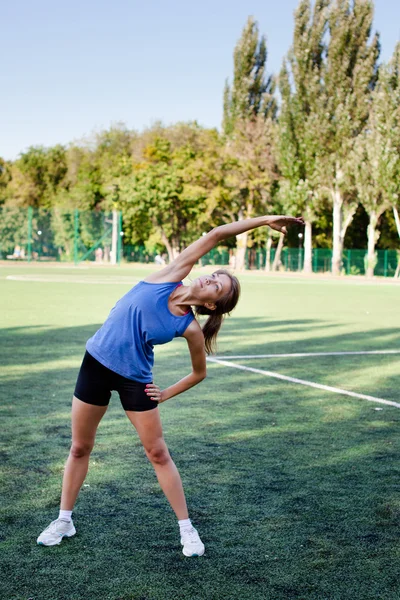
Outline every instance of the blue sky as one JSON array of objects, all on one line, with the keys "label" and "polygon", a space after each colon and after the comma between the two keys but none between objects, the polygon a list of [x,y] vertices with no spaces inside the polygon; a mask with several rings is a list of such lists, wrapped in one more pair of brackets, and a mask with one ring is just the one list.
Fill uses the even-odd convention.
[{"label": "blue sky", "polygon": [[[267,36],[269,54],[267,66],[270,72],[277,72],[291,43],[293,28],[293,12],[299,0],[204,0],[194,3],[187,0],[112,0],[71,0],[62,3],[52,0],[14,0],[3,4],[0,23],[0,48],[2,59],[0,70],[0,156],[10,160],[31,145],[66,144],[122,120],[130,128],[141,129],[160,119],[167,124],[182,120],[198,120],[203,126],[220,127],[222,115],[222,95],[225,78],[232,75],[232,51],[248,16],[253,15],[259,23],[261,32]],[[400,35],[400,0],[375,0],[375,28],[381,33],[382,61],[389,58]]]}]

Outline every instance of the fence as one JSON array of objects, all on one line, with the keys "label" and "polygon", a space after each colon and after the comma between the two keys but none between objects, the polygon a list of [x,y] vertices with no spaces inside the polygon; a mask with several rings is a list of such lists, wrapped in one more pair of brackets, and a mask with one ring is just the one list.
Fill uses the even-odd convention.
[{"label": "fence", "polygon": [[64,261],[78,263],[85,260],[90,260],[100,262],[120,262],[122,255],[122,214],[117,212],[84,211],[56,208],[50,211],[42,209],[21,209],[14,207],[1,207],[0,212],[0,259],[8,259],[34,261]]},{"label": "fence", "polygon": [[[392,250],[376,250],[377,263],[374,272],[375,276],[394,277],[400,258],[400,251]],[[367,250],[345,250],[343,256],[343,267],[342,272],[347,275],[365,275]],[[280,261],[279,270],[301,272],[304,267],[304,250],[297,248],[283,248]],[[234,265],[234,254],[232,250],[218,247],[203,256],[200,262],[202,266]],[[332,249],[317,249],[312,251],[312,270],[316,273],[327,273],[331,272],[332,254]],[[128,261],[147,263],[156,261],[156,254],[146,251],[143,246],[123,246],[123,258]],[[246,269],[265,269],[266,253],[265,248],[259,249],[248,249],[246,253]],[[271,268],[275,259],[276,249],[271,249],[270,258]]]},{"label": "fence", "polygon": [[[392,277],[395,275],[397,266],[400,261],[400,250],[376,250],[376,265],[374,271],[374,276]],[[361,249],[353,249],[349,250],[344,250],[342,272],[347,275],[365,275],[367,266],[367,250]],[[288,271],[302,271],[304,267],[304,252],[303,248],[283,248],[281,255],[279,270]],[[332,250],[315,248],[312,252],[312,271],[315,273],[327,273],[331,272],[332,257]],[[252,269],[261,269],[265,268],[266,253],[265,249],[251,249],[247,251],[246,260],[246,267]],[[271,267],[274,262],[276,253],[276,249],[271,249],[270,258]]]},{"label": "fence", "polygon": [[[78,263],[84,261],[111,262],[118,263],[123,259],[128,262],[151,263],[164,260],[154,252],[147,251],[143,246],[123,245],[122,214],[116,211],[110,212],[93,211],[89,212],[56,208],[50,211],[42,209],[23,208],[2,206],[0,210],[0,259],[35,261],[64,261]],[[377,250],[374,274],[378,276],[393,277],[400,261],[400,250]],[[350,275],[364,275],[366,271],[366,250],[352,249],[343,252],[343,273]],[[302,248],[283,248],[280,259],[279,270],[302,272],[304,265],[304,252]],[[200,259],[203,266],[226,265],[234,266],[234,251],[219,246]],[[331,272],[332,250],[315,248],[312,254],[312,267],[314,273]],[[250,248],[246,254],[246,268],[251,269],[265,269],[266,255],[265,248]],[[274,247],[270,253],[270,265],[274,263],[276,252]]]}]

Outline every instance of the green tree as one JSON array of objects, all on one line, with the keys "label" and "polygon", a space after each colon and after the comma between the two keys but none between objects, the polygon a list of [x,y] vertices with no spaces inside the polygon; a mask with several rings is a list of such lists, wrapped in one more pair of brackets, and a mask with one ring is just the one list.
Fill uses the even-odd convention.
[{"label": "green tree", "polygon": [[67,171],[66,149],[62,145],[58,145],[49,148],[39,147],[31,147],[14,162],[11,169],[11,180],[9,184],[10,196],[17,205],[22,206],[43,207],[48,208],[51,206],[58,191],[62,187]]},{"label": "green tree", "polygon": [[[225,198],[230,202],[230,206],[225,206],[225,211],[238,219],[250,218],[256,213],[265,212],[271,196],[271,188],[274,177],[274,162],[272,146],[273,136],[273,123],[276,113],[276,101],[274,96],[275,84],[273,77],[267,77],[266,72],[267,49],[265,37],[259,37],[258,23],[250,16],[234,51],[234,71],[232,88],[226,82],[224,96],[224,107],[223,126],[226,142],[225,151],[226,163],[231,165],[231,173],[227,181],[229,191]],[[248,245],[248,232],[237,237],[236,267],[240,269],[244,268],[246,249]]]},{"label": "green tree", "polygon": [[173,141],[164,137],[157,137],[144,148],[141,162],[134,164],[132,175],[121,179],[119,191],[119,202],[124,214],[124,230],[129,240],[134,243],[147,240],[151,235],[153,240],[159,240],[167,249],[169,260],[173,260],[181,249],[201,233],[201,228],[206,225],[207,217],[212,210],[212,202],[209,203],[210,190],[213,184],[210,149],[215,153],[216,132],[204,132],[196,125],[191,125],[193,137],[187,135],[190,131],[185,127],[181,127],[181,137],[174,128],[165,132]]},{"label": "green tree", "polygon": [[28,226],[27,209],[19,207],[9,202],[5,202],[0,209],[0,253],[5,255],[13,252],[14,247],[18,245],[22,247],[26,246],[28,235]]},{"label": "green tree", "polygon": [[376,263],[375,245],[379,237],[378,223],[381,216],[389,206],[393,206],[396,212],[396,206],[400,193],[400,80],[399,75],[400,59],[400,45],[399,43],[389,64],[381,66],[377,85],[372,94],[371,105],[367,127],[357,139],[354,152],[354,172],[357,191],[361,201],[369,217],[369,222],[367,231],[368,241],[367,267],[366,275],[372,277]]},{"label": "green tree", "polygon": [[[400,219],[399,215],[400,205],[400,41],[396,46],[392,57],[387,67],[383,68],[381,76],[381,85],[383,102],[386,106],[386,119],[385,123],[389,149],[390,158],[385,166],[385,180],[384,193],[388,201],[392,207],[398,234],[400,239]],[[400,257],[399,259],[399,268],[400,266]]]},{"label": "green tree", "polygon": [[291,213],[300,214],[305,218],[304,255],[304,271],[312,272],[312,225],[318,214],[320,197],[318,176],[319,172],[320,139],[321,133],[321,113],[324,109],[323,102],[323,71],[326,48],[324,40],[327,25],[329,0],[317,0],[312,13],[310,0],[301,0],[295,14],[295,25],[292,47],[284,61],[279,80],[279,84],[282,102],[279,117],[277,150],[278,162],[282,179],[280,183],[280,194],[285,210]]},{"label": "green tree", "polygon": [[4,160],[5,159],[0,158],[0,206],[5,202],[8,196],[8,189],[9,183],[11,179],[11,174],[10,169],[11,165]]},{"label": "green tree", "polygon": [[341,272],[344,236],[358,204],[352,177],[354,166],[351,159],[357,137],[362,133],[368,122],[371,92],[377,80],[377,62],[380,50],[379,37],[376,33],[371,40],[373,13],[373,4],[371,0],[335,0],[330,11],[328,23],[329,38],[326,64],[324,70],[325,105],[322,113],[324,120],[321,129],[321,180],[328,190],[333,209],[333,248],[332,271],[335,275]]},{"label": "green tree", "polygon": [[[228,193],[226,197],[228,204],[220,207],[230,220],[251,218],[255,214],[265,213],[271,205],[271,189],[276,176],[273,149],[273,121],[269,118],[265,119],[264,115],[258,115],[249,119],[241,119],[236,122],[234,133],[226,145],[225,151],[226,163],[230,167],[225,179],[225,185]],[[245,255],[249,242],[249,236],[246,232],[237,236],[236,269],[243,269],[245,264]]]},{"label": "green tree", "polygon": [[233,83],[231,88],[227,80],[225,84],[223,109],[223,129],[226,136],[232,134],[237,120],[247,119],[260,114],[267,116],[276,113],[276,101],[274,97],[275,84],[272,76],[266,77],[267,46],[264,35],[259,40],[259,32],[258,25],[253,17],[249,17],[241,37],[234,50],[234,70]]}]

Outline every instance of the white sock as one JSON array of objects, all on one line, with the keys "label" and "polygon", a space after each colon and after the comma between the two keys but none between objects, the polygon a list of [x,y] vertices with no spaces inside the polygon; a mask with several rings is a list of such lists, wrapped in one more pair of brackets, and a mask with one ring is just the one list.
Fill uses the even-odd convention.
[{"label": "white sock", "polygon": [[189,519],[182,520],[178,520],[178,524],[180,529],[180,533],[181,533],[192,526],[191,520],[188,518]]},{"label": "white sock", "polygon": [[60,510],[59,512],[59,516],[58,518],[63,520],[70,521],[72,520],[72,511],[66,510]]}]

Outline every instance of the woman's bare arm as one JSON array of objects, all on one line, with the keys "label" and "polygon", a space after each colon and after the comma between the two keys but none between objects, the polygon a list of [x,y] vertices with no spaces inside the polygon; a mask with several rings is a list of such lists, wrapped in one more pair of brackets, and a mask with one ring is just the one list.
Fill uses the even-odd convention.
[{"label": "woman's bare arm", "polygon": [[225,239],[262,226],[268,226],[275,230],[283,233],[287,233],[287,226],[294,224],[304,225],[303,219],[285,216],[262,216],[255,218],[233,222],[229,224],[223,225],[215,228],[190,245],[172,262],[160,271],[152,274],[144,280],[148,282],[159,283],[169,281],[179,281],[187,276],[200,258],[206,254]]},{"label": "woman's bare arm", "polygon": [[153,383],[146,386],[146,392],[149,398],[161,403],[187,390],[201,382],[206,376],[206,356],[204,346],[204,337],[201,328],[197,321],[193,321],[187,328],[183,335],[187,341],[190,353],[192,365],[192,372],[188,375],[176,383],[163,390]]}]

